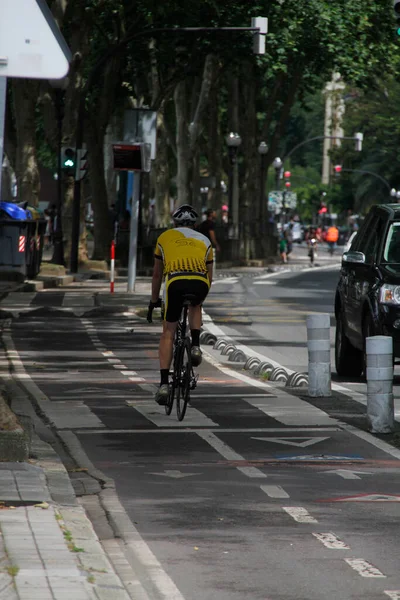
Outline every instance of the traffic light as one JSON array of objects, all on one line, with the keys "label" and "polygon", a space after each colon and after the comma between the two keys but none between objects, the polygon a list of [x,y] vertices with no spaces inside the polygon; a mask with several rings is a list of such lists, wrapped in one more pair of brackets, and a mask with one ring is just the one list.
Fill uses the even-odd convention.
[{"label": "traffic light", "polygon": [[400,38],[400,0],[393,0],[393,8],[394,14],[396,21],[397,27],[396,25],[396,30],[397,36],[399,36]]},{"label": "traffic light", "polygon": [[289,171],[285,171],[284,174],[285,182],[285,186],[289,191],[289,189],[291,186],[290,178],[291,176],[291,172]]},{"label": "traffic light", "polygon": [[338,176],[341,174],[342,169],[342,165],[335,165],[334,167],[335,175]]},{"label": "traffic light", "polygon": [[61,156],[61,165],[62,169],[67,175],[71,176],[75,176],[76,160],[76,153],[75,149],[71,147],[66,146],[62,147]]}]

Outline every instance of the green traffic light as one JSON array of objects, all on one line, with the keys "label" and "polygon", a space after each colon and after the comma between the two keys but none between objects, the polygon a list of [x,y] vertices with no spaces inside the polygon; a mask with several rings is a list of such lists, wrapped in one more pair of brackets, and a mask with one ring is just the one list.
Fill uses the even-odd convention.
[{"label": "green traffic light", "polygon": [[396,31],[398,37],[399,35],[400,37],[400,27],[398,27]]},{"label": "green traffic light", "polygon": [[70,159],[68,159],[64,162],[64,166],[67,167],[73,167],[74,165],[74,161]]}]

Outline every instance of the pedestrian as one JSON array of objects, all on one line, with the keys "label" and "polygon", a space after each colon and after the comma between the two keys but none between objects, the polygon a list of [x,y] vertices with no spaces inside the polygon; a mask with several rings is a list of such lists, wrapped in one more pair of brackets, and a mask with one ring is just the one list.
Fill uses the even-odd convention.
[{"label": "pedestrian", "polygon": [[284,234],[287,244],[286,254],[286,258],[288,259],[290,254],[291,254],[293,246],[293,235],[292,231],[293,225],[289,224],[288,228],[285,230]]},{"label": "pedestrian", "polygon": [[287,240],[285,236],[283,235],[279,243],[279,250],[281,258],[282,263],[287,263]]},{"label": "pedestrian", "polygon": [[201,222],[197,229],[198,231],[207,237],[210,241],[214,250],[213,255],[213,260],[214,278],[216,274],[216,251],[219,252],[220,248],[215,233],[215,223],[216,215],[215,210],[210,208],[205,211],[206,219],[202,222]]},{"label": "pedestrian", "polygon": [[334,252],[335,247],[339,237],[339,232],[338,228],[334,225],[331,225],[327,230],[325,239],[328,245],[329,249],[329,253],[332,255]]}]

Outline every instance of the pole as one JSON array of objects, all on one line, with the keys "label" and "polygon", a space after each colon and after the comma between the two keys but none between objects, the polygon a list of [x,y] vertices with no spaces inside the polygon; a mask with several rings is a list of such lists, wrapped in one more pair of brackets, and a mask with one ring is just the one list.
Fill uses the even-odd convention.
[{"label": "pole", "polygon": [[260,181],[260,211],[261,231],[264,236],[265,230],[265,223],[267,211],[266,208],[266,197],[265,192],[266,184],[265,179],[266,181],[266,155],[261,154],[261,158]]},{"label": "pole", "polygon": [[115,240],[113,239],[111,243],[110,260],[111,258],[110,265],[110,293],[114,293],[114,288],[115,268]]},{"label": "pole", "polygon": [[374,433],[389,433],[394,431],[394,409],[393,386],[393,337],[385,336],[366,337],[366,345],[367,367],[366,371],[367,385],[367,417],[370,429]]},{"label": "pole", "polygon": [[234,181],[233,174],[233,165],[230,161],[228,179],[228,220],[229,226],[228,230],[229,234],[229,237],[233,238],[233,179]]},{"label": "pole", "polygon": [[57,117],[57,143],[58,149],[57,172],[57,212],[56,225],[54,233],[54,244],[52,262],[61,265],[65,265],[63,243],[62,212],[62,159],[61,155],[62,151],[62,120],[63,118],[61,102],[61,90],[56,88],[55,94]]},{"label": "pole", "polygon": [[7,78],[0,76],[0,202],[2,197],[1,194],[2,172],[3,159],[4,149],[4,128],[5,118],[6,100]]},{"label": "pole", "polygon": [[[74,191],[72,217],[71,251],[70,256],[70,269],[72,273],[78,273],[79,242],[80,232],[80,213],[81,191],[81,180],[77,180],[75,176],[74,187]],[[85,110],[85,104],[86,94],[82,93],[79,103],[76,130],[76,141],[75,139],[76,150],[81,149],[83,144],[83,130]]]},{"label": "pole", "polygon": [[308,391],[310,397],[327,397],[331,396],[331,375],[330,352],[330,314],[315,314],[308,315],[306,320],[308,347],[308,366],[309,384]]},{"label": "pole", "polygon": [[133,292],[134,290],[136,277],[137,259],[138,224],[139,208],[140,178],[140,172],[135,172],[134,175],[132,199],[131,212],[130,238],[129,249],[128,278],[128,285],[127,292]]}]

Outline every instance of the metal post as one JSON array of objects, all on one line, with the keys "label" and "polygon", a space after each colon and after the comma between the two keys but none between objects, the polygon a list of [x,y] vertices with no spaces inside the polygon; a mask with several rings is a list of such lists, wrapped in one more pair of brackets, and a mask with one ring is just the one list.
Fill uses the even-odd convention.
[{"label": "metal post", "polygon": [[61,89],[56,89],[55,92],[56,112],[57,120],[57,147],[58,151],[57,170],[57,206],[56,225],[53,240],[54,245],[53,252],[52,262],[61,265],[65,265],[64,255],[63,240],[62,213],[62,159],[61,155],[62,151],[62,126],[63,114],[61,97],[62,93]]},{"label": "metal post", "polygon": [[330,351],[330,314],[314,314],[308,315],[306,320],[307,328],[308,352],[308,368],[309,384],[308,388],[309,396],[314,397],[326,397],[331,396],[331,374]]},{"label": "metal post", "polygon": [[386,336],[375,336],[366,338],[367,370],[366,374],[367,382],[367,417],[370,429],[374,433],[391,433],[394,429],[394,410],[393,387],[393,342],[392,337]]},{"label": "metal post", "polygon": [[266,230],[265,226],[266,214],[267,214],[266,207],[265,183],[266,177],[266,155],[261,154],[260,185],[260,211],[261,231],[263,236]]},{"label": "metal post", "polygon": [[229,167],[228,180],[228,220],[229,228],[228,226],[229,237],[233,238],[233,169],[233,165],[230,161]]},{"label": "metal post", "polygon": [[2,197],[1,194],[2,172],[3,159],[4,145],[4,126],[5,120],[6,98],[7,78],[0,76],[0,202]]},{"label": "metal post", "polygon": [[128,285],[127,292],[133,292],[134,290],[136,277],[137,259],[138,224],[139,208],[140,180],[141,175],[140,172],[135,172],[134,176],[132,198],[130,232],[129,254],[128,273]]}]

